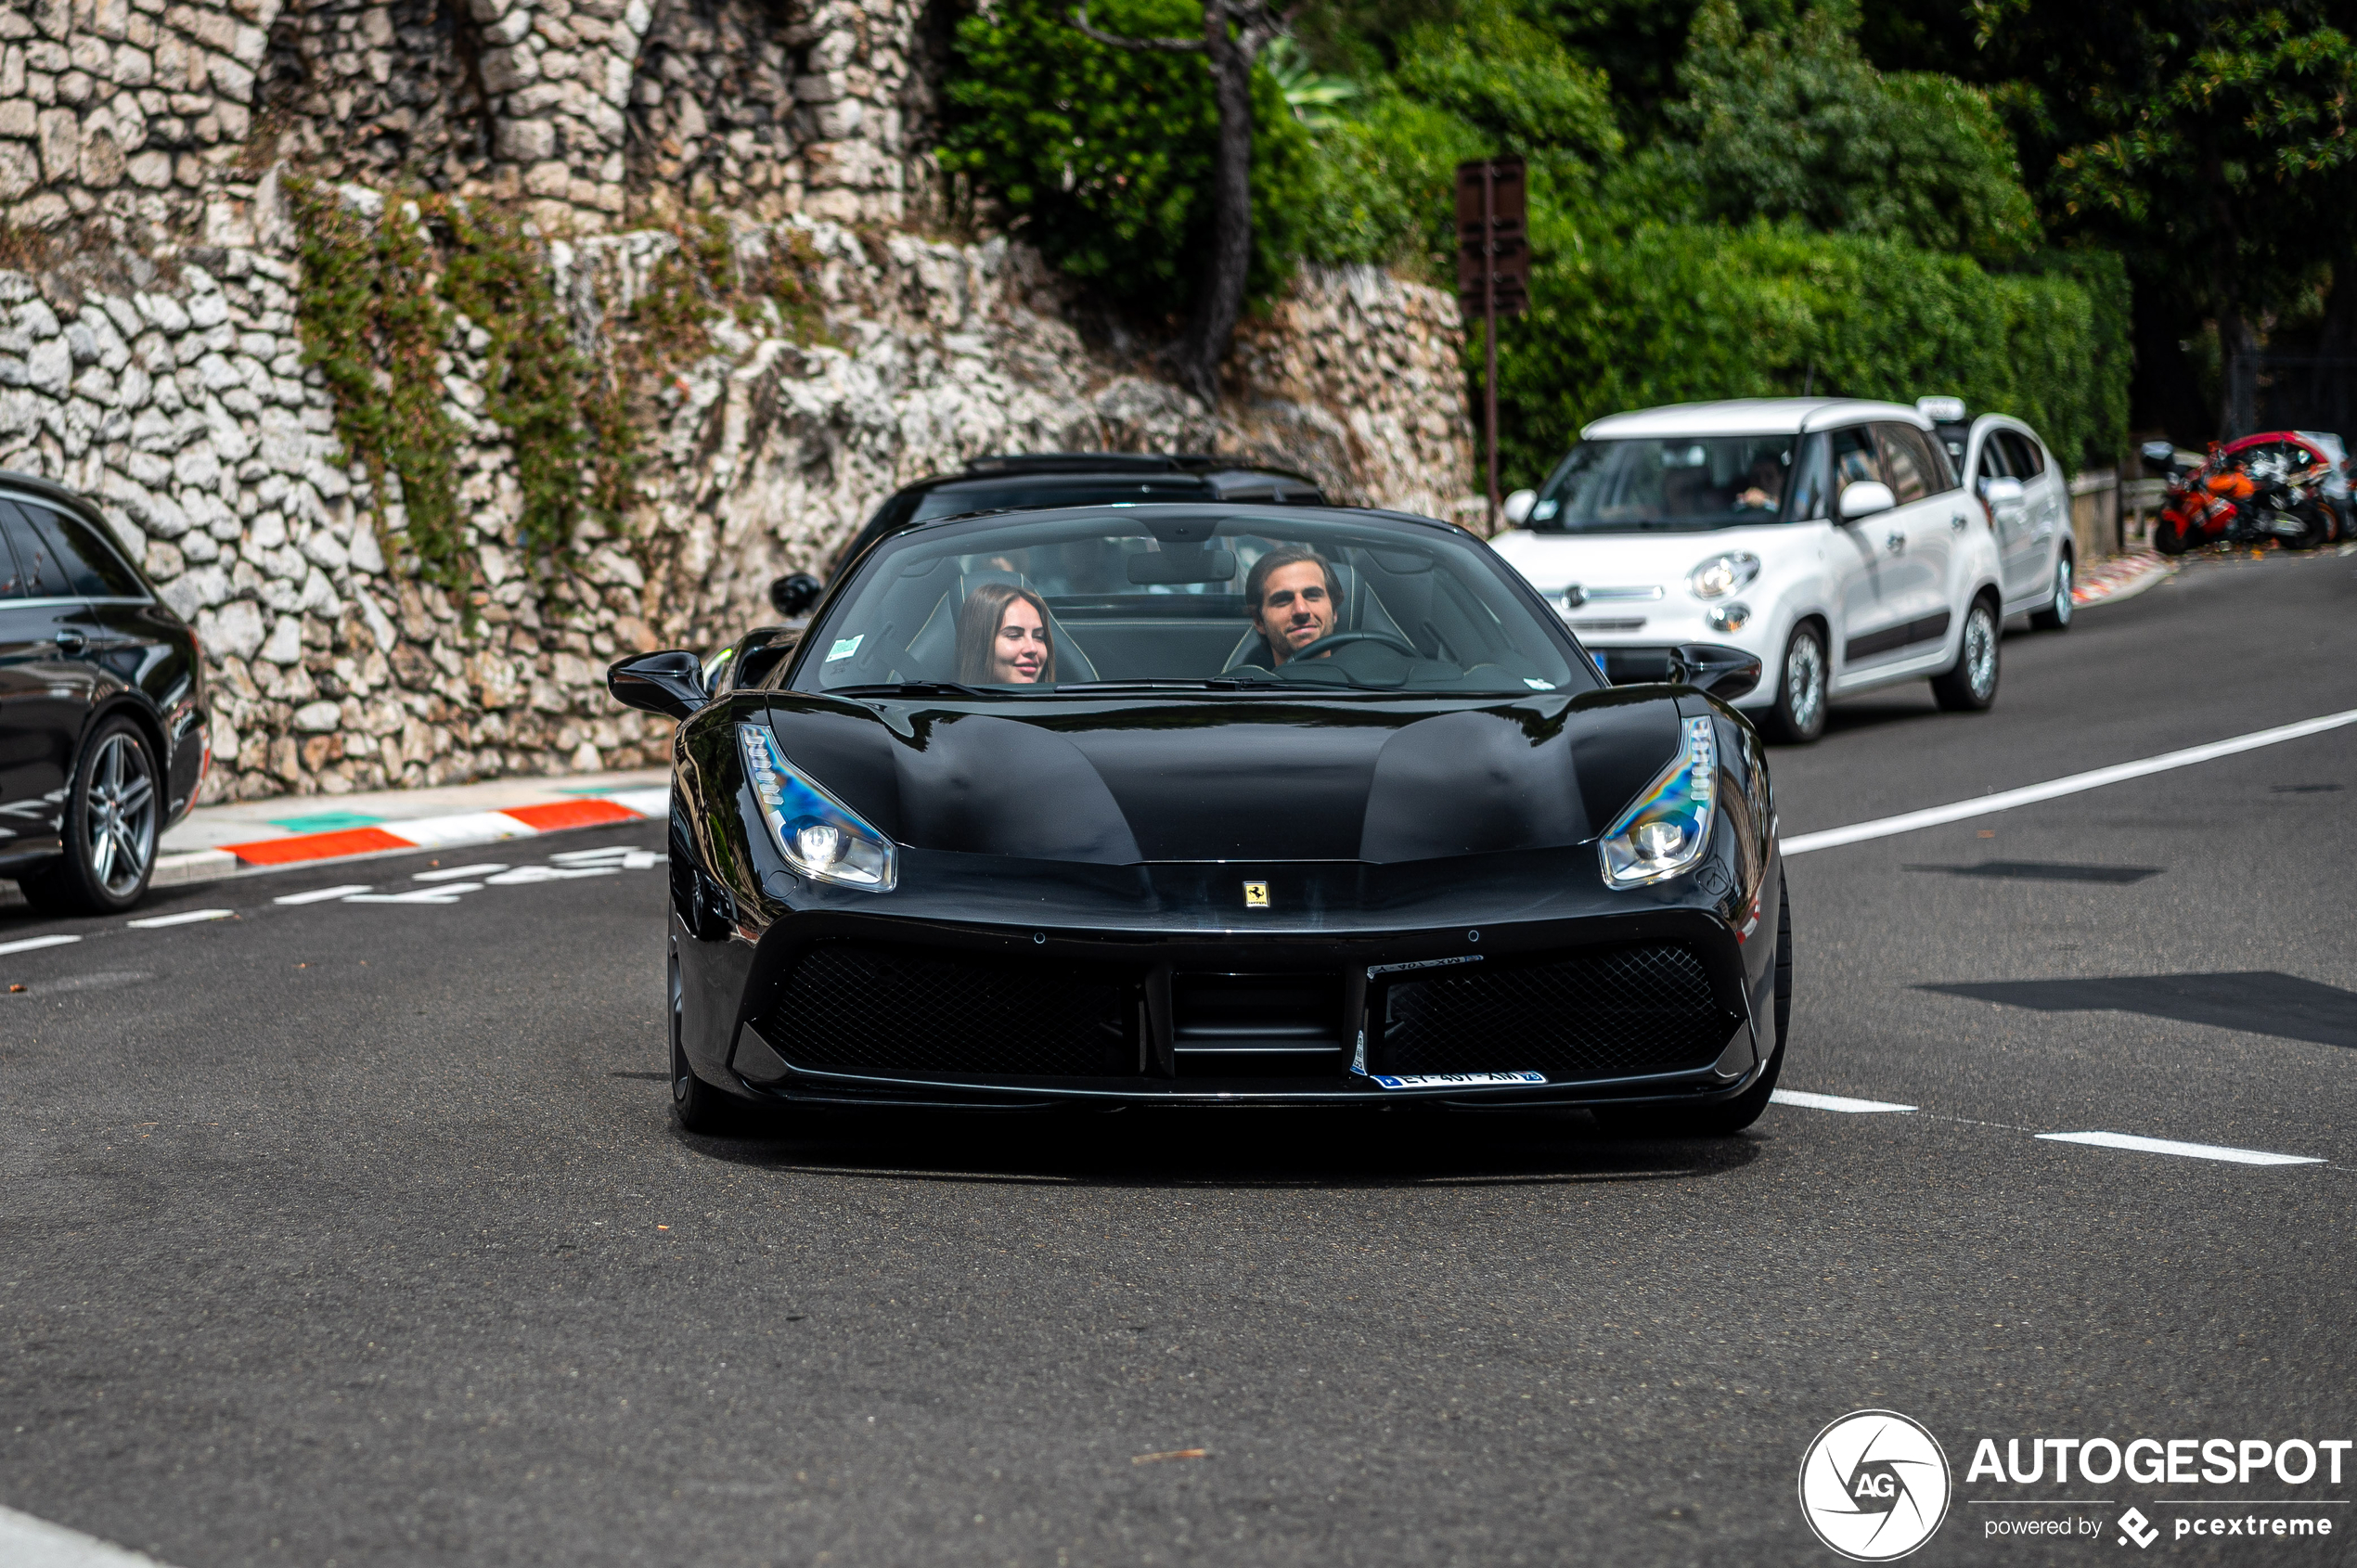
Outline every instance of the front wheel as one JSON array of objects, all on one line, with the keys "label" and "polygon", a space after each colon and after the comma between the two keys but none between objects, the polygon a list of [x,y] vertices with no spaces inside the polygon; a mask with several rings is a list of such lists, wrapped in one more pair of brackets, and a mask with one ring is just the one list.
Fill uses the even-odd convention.
[{"label": "front wheel", "polygon": [[1781,662],[1775,702],[1765,713],[1762,727],[1771,739],[1794,744],[1812,743],[1822,735],[1826,723],[1827,695],[1827,662],[1822,636],[1813,623],[1803,623],[1791,632]]},{"label": "front wheel", "polygon": [[29,903],[44,914],[108,915],[128,910],[145,895],[154,867],[161,808],[157,765],[138,726],[124,717],[103,720],[85,746],[73,774],[62,826],[64,855],[20,883]]},{"label": "front wheel", "polygon": [[1981,712],[1992,705],[1999,683],[1999,629],[1995,610],[1988,598],[1977,599],[1967,612],[1955,664],[1931,680],[1934,695],[1940,708],[1953,712]]},{"label": "front wheel", "polygon": [[2067,631],[2070,625],[2075,607],[2072,596],[2074,585],[2074,565],[2070,555],[2066,549],[2057,558],[2049,599],[2045,606],[2031,612],[2029,619],[2034,628],[2046,631]]}]

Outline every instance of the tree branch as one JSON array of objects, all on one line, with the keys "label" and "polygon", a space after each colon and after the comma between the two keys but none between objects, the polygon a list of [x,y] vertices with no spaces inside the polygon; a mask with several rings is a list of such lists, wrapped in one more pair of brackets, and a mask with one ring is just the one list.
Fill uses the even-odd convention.
[{"label": "tree branch", "polygon": [[1208,47],[1202,39],[1168,38],[1135,38],[1106,32],[1093,26],[1088,19],[1088,0],[1081,0],[1081,4],[1070,13],[1068,19],[1077,31],[1095,41],[1118,48],[1134,51],[1179,52],[1204,53]]}]

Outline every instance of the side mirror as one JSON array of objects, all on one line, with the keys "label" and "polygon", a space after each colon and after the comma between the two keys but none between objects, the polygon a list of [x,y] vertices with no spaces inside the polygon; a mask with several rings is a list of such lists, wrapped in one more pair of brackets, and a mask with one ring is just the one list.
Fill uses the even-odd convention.
[{"label": "side mirror", "polygon": [[1669,657],[1669,680],[1686,685],[1727,701],[1755,690],[1763,671],[1759,658],[1733,648],[1705,644],[1688,644],[1672,648]]},{"label": "side mirror", "polygon": [[1848,522],[1891,509],[1897,505],[1894,494],[1887,485],[1879,482],[1864,481],[1851,483],[1841,492],[1838,509],[1841,521]]},{"label": "side mirror", "polygon": [[702,661],[690,650],[667,650],[634,656],[612,664],[608,671],[609,693],[625,705],[679,720],[691,715],[705,704],[709,696]]},{"label": "side mirror", "polygon": [[1508,526],[1521,527],[1528,519],[1537,500],[1537,492],[1526,488],[1513,491],[1503,501],[1501,514]]},{"label": "side mirror", "polygon": [[1984,496],[1991,507],[2020,504],[2024,496],[2024,487],[2019,478],[2009,476],[1992,477],[1984,482]]},{"label": "side mirror", "polygon": [[798,572],[774,579],[768,589],[769,600],[774,610],[782,617],[790,619],[805,614],[824,594],[824,585],[817,577],[807,572]]}]

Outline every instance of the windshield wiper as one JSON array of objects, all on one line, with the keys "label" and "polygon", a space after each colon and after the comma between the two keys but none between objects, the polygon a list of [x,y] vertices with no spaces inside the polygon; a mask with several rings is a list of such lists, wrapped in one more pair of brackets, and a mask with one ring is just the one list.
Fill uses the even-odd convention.
[{"label": "windshield wiper", "polygon": [[1215,677],[1190,677],[1140,678],[1058,683],[1057,690],[1065,692],[1133,689],[1154,690],[1237,690],[1248,688],[1263,689],[1273,681],[1273,675],[1253,680],[1230,675]]},{"label": "windshield wiper", "polygon": [[929,680],[848,686],[827,688],[826,695],[854,697],[895,696],[959,696],[975,698],[986,698],[1001,694],[954,682]]}]

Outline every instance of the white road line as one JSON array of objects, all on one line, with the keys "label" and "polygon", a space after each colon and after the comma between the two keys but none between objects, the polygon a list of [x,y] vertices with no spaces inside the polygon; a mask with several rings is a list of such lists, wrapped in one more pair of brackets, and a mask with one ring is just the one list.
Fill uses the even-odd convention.
[{"label": "white road line", "polygon": [[153,1558],[12,1510],[0,1507],[0,1561],[14,1568],[161,1568]]},{"label": "white road line", "polygon": [[2357,723],[2357,710],[2349,710],[2264,730],[1946,805],[1794,837],[1782,842],[1783,854],[1789,856],[1972,818],[2299,739]]},{"label": "white road line", "polygon": [[393,894],[358,893],[347,896],[342,902],[367,904],[416,905],[453,905],[458,903],[462,894],[481,890],[484,884],[478,882],[454,882]]},{"label": "white road line", "polygon": [[414,880],[428,882],[449,881],[508,870],[507,863],[481,863],[417,873],[412,876]]},{"label": "white road line", "polygon": [[225,908],[215,908],[184,911],[127,921],[126,925],[132,929],[148,930],[232,918],[236,911]]},{"label": "white road line", "polygon": [[0,956],[25,952],[80,942],[82,937],[72,934],[52,934],[17,940],[0,945]]},{"label": "white road line", "polygon": [[2169,1140],[2108,1132],[2093,1131],[2069,1133],[2042,1133],[2035,1136],[2043,1140],[2048,1140],[2253,1165],[2274,1165],[2325,1163],[2321,1159],[2221,1146]]},{"label": "white road line", "polygon": [[623,867],[600,864],[586,866],[560,867],[550,866],[527,866],[489,877],[485,880],[492,885],[508,886],[616,874]]},{"label": "white road line", "polygon": [[1911,1105],[1789,1090],[1779,1089],[1771,1092],[1771,1102],[1803,1108],[1851,1113],[1900,1112],[1914,1112],[1917,1108]]},{"label": "white road line", "polygon": [[273,904],[284,906],[297,906],[330,900],[369,892],[371,884],[344,884],[276,897]]}]

